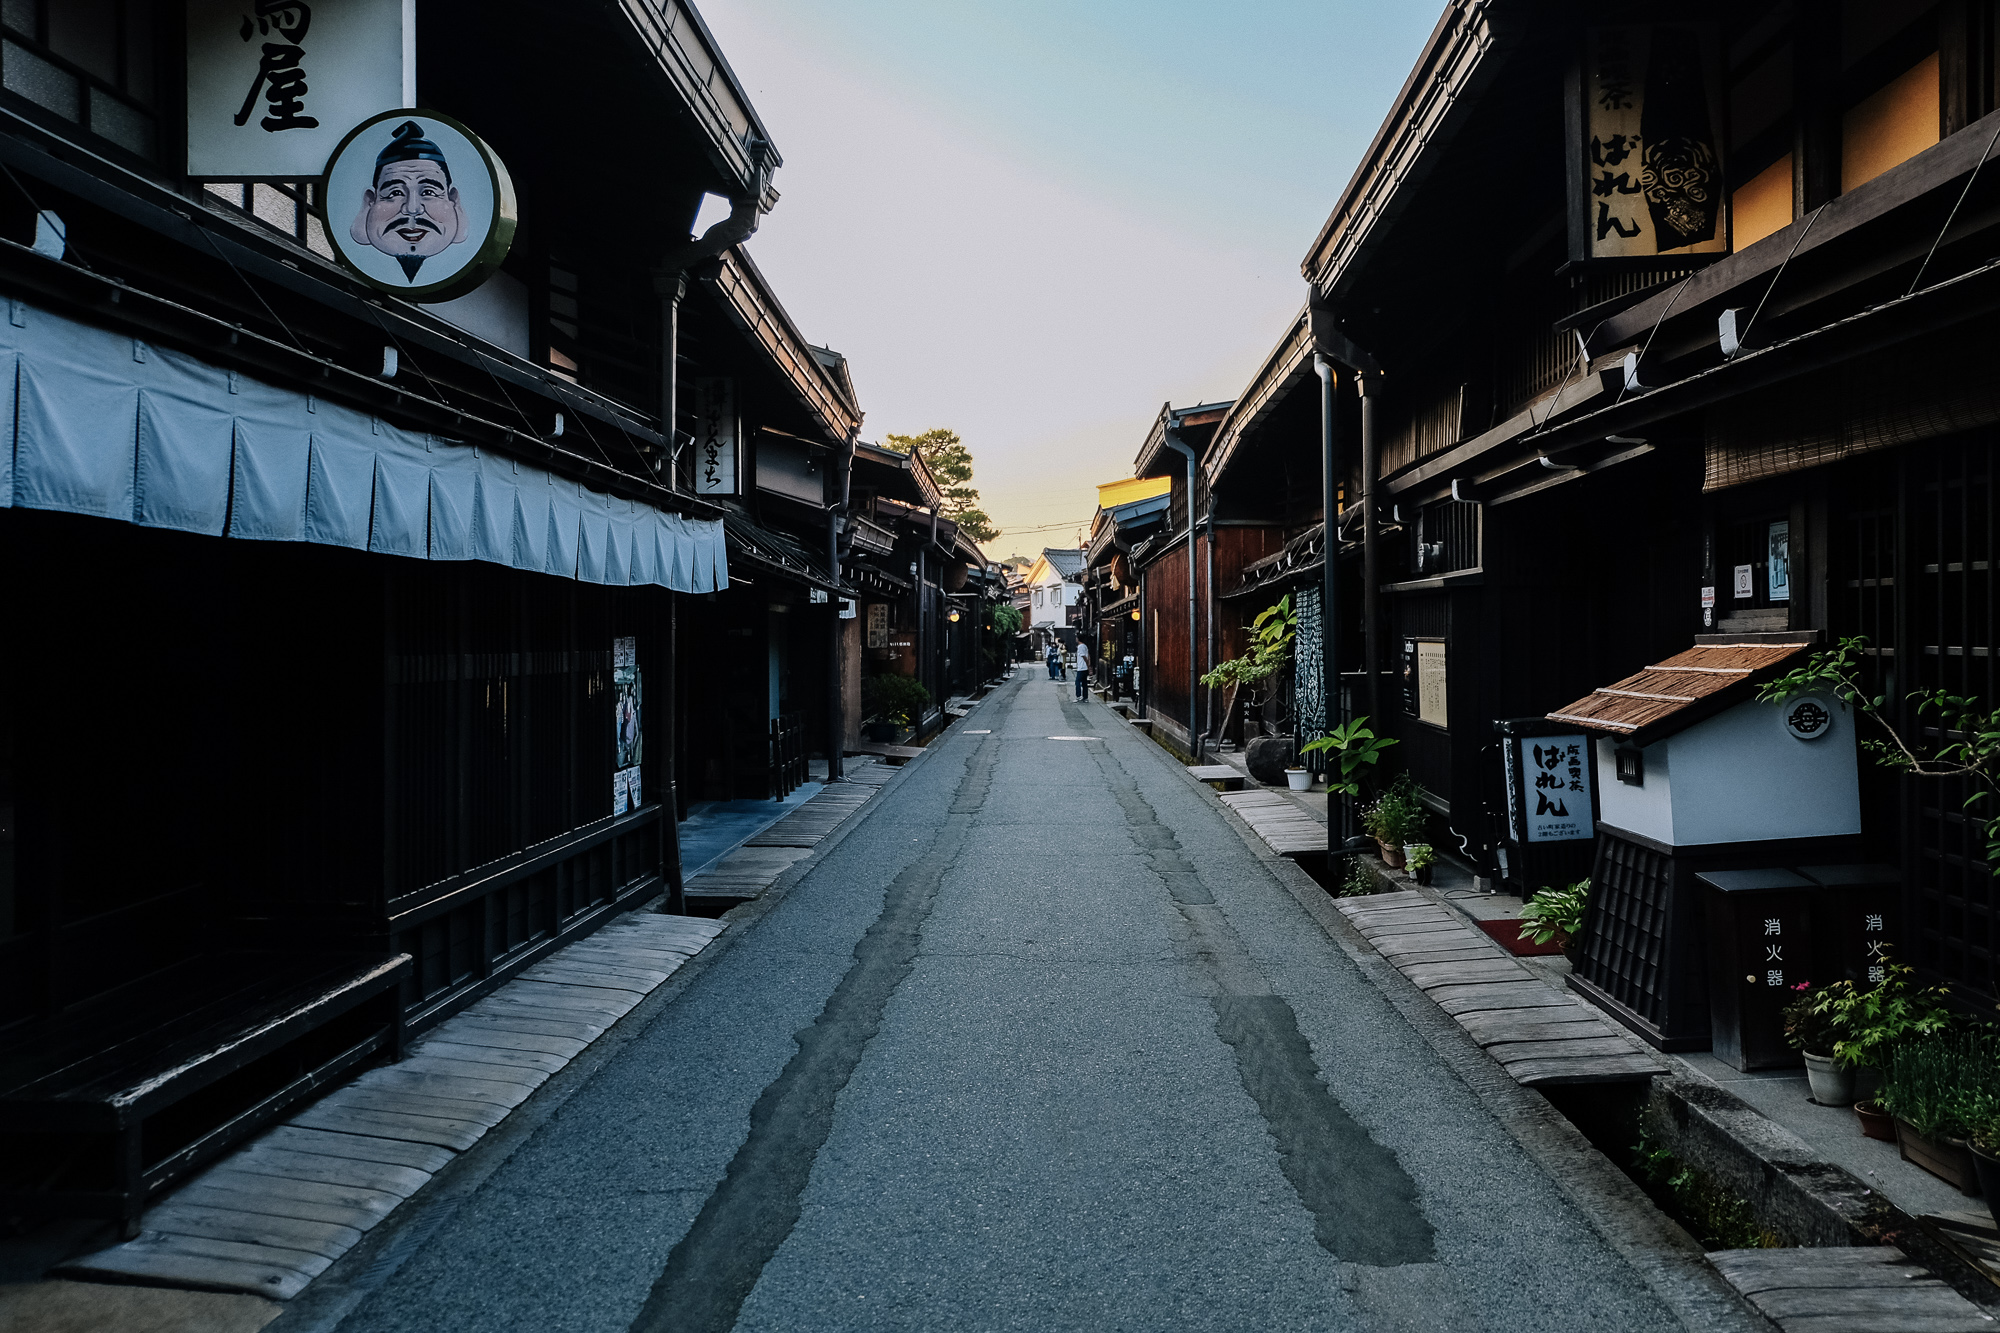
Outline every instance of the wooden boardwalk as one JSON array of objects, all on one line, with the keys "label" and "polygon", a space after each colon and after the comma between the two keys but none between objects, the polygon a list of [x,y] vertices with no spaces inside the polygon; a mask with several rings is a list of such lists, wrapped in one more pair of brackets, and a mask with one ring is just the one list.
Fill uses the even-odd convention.
[{"label": "wooden boardwalk", "polygon": [[1638,1081],[1665,1071],[1662,1062],[1623,1029],[1571,995],[1554,988],[1485,935],[1419,892],[1408,891],[1337,900],[1338,907],[1377,951],[1443,1009],[1518,1082],[1525,1086]]},{"label": "wooden boardwalk", "polygon": [[811,854],[811,850],[878,792],[895,769],[872,760],[848,760],[846,781],[832,784],[686,881],[683,892],[690,900],[749,900],[759,896],[793,864]]},{"label": "wooden boardwalk", "polygon": [[1995,1320],[1895,1247],[1865,1247],[1737,1250],[1712,1252],[1708,1256],[1718,1271],[1783,1333],[1986,1333],[1996,1327]]},{"label": "wooden boardwalk", "polygon": [[1254,832],[1281,855],[1292,856],[1326,853],[1328,828],[1305,808],[1275,791],[1258,789],[1245,791],[1219,793],[1220,799],[1248,823]]},{"label": "wooden boardwalk", "polygon": [[245,1292],[282,1300],[293,1297],[395,1208],[495,1125],[725,929],[719,921],[633,912],[558,952],[416,1041],[404,1061],[368,1071],[197,1176],[145,1212],[139,1238],[69,1263],[62,1271],[79,1276]]}]

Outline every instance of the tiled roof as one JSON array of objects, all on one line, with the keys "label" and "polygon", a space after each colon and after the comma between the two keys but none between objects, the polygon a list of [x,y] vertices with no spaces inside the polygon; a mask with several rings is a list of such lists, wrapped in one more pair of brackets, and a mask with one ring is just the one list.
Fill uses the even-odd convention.
[{"label": "tiled roof", "polygon": [[1072,579],[1081,572],[1084,566],[1084,551],[1080,548],[1044,548],[1042,553],[1053,569],[1065,579]]},{"label": "tiled roof", "polygon": [[1754,687],[1778,673],[1773,670],[1810,646],[1804,641],[1789,643],[1699,644],[1546,715],[1550,720],[1569,723],[1617,737],[1631,737],[1643,731],[1647,742],[1682,729],[1748,697]]}]

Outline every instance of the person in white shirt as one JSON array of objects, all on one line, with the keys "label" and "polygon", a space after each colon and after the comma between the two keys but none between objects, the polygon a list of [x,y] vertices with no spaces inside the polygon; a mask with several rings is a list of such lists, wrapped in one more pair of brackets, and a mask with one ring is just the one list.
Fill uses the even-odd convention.
[{"label": "person in white shirt", "polygon": [[1076,680],[1076,700],[1083,701],[1087,696],[1090,662],[1090,655],[1086,644],[1079,639],[1075,654]]}]

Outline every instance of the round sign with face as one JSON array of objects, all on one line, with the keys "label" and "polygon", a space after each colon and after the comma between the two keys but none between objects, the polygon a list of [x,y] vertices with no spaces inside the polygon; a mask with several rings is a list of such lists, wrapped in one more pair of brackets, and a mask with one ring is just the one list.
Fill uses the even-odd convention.
[{"label": "round sign with face", "polygon": [[376,115],[349,132],[331,156],[320,184],[320,210],[330,244],[343,265],[374,287],[433,303],[470,292],[500,267],[511,243],[518,218],[514,191],[505,167],[484,143],[457,121],[426,111],[400,110]]}]

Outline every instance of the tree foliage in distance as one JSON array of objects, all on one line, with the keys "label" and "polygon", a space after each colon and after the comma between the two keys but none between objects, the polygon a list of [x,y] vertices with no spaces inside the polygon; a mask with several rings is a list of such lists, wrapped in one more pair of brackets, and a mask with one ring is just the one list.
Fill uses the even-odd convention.
[{"label": "tree foliage in distance", "polygon": [[974,541],[983,543],[995,539],[1000,533],[986,513],[978,507],[979,491],[969,485],[974,471],[973,456],[956,432],[948,428],[936,428],[914,436],[887,434],[882,441],[883,447],[905,453],[914,452],[921,457],[939,483],[944,499],[942,514],[953,521]]},{"label": "tree foliage in distance", "polygon": [[992,622],[994,630],[1002,635],[1013,636],[1020,632],[1022,624],[1022,617],[1019,610],[1009,605],[996,605],[992,612]]}]

